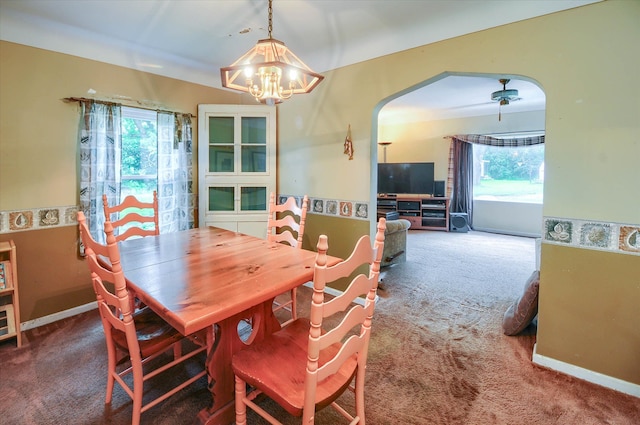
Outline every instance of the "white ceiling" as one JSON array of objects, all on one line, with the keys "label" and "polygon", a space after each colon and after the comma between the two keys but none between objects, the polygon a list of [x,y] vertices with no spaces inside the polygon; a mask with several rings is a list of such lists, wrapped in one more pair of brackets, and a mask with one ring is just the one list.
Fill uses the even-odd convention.
[{"label": "white ceiling", "polygon": [[513,101],[508,105],[500,106],[498,102],[490,100],[492,92],[503,90],[502,84],[497,80],[506,76],[471,76],[451,75],[430,84],[424,87],[410,92],[388,103],[381,111],[379,119],[381,124],[390,123],[439,120],[466,117],[490,115],[498,116],[499,111],[503,114],[544,110],[546,103],[545,94],[539,86],[527,80],[511,78],[505,88],[518,90],[518,96],[519,100]]},{"label": "white ceiling", "polygon": [[[258,39],[267,38],[267,0],[0,0],[0,39],[114,64],[213,87],[221,87],[219,68],[230,64],[255,44]],[[282,41],[316,72],[322,72],[399,51],[477,31],[596,2],[600,0],[287,0],[273,0],[273,37]],[[448,77],[411,96],[392,102],[393,107],[411,107],[418,101],[422,108],[459,111],[461,106],[490,102],[490,93],[501,88],[496,78],[478,79],[466,77]],[[522,107],[531,98],[540,109],[540,90],[530,83],[512,80],[508,87],[520,90]]]}]

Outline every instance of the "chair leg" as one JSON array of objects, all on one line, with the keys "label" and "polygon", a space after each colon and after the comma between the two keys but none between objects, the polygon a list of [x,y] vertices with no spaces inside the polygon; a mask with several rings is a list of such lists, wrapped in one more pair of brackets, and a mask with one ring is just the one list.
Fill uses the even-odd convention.
[{"label": "chair leg", "polygon": [[173,350],[174,360],[180,358],[182,354],[182,345],[181,341],[179,341],[173,345]]},{"label": "chair leg", "polygon": [[364,397],[364,386],[361,384],[364,380],[364,373],[361,373],[361,368],[359,367],[357,373],[354,393],[355,399],[355,404],[356,414],[359,418],[358,425],[365,425],[365,420]]},{"label": "chair leg", "polygon": [[291,311],[292,321],[298,320],[297,319],[297,288],[293,288],[291,291],[291,303],[292,301],[291,307]]},{"label": "chair leg", "polygon": [[115,380],[113,374],[114,373],[116,372],[110,372],[108,373],[107,384],[105,402],[105,404],[110,404],[112,400],[112,396],[114,387]]},{"label": "chair leg", "polygon": [[143,375],[142,365],[140,363],[138,367],[133,367],[132,373],[133,377],[133,400],[132,425],[139,425],[140,423],[142,407],[143,395],[143,388],[144,384]]},{"label": "chair leg", "polygon": [[246,397],[246,383],[242,380],[236,376],[235,379],[235,401],[236,425],[246,425],[246,406],[244,400]]},{"label": "chair leg", "polygon": [[107,343],[108,359],[107,387],[106,390],[105,404],[110,404],[112,400],[112,396],[115,382],[116,368],[116,351],[115,346],[108,344]]}]

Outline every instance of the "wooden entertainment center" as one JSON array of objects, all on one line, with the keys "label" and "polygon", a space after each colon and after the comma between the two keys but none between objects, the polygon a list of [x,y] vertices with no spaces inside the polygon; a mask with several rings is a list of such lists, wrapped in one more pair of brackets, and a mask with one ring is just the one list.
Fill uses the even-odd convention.
[{"label": "wooden entertainment center", "polygon": [[398,213],[399,218],[411,221],[411,229],[434,230],[449,231],[449,210],[450,198],[442,197],[434,197],[427,195],[422,196],[418,195],[410,195],[379,195],[377,198],[377,209],[378,215],[394,212]]}]

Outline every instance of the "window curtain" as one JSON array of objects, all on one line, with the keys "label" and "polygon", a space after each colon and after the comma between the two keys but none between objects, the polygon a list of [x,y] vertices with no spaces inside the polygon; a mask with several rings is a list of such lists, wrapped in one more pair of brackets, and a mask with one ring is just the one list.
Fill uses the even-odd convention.
[{"label": "window curtain", "polygon": [[447,195],[451,194],[451,212],[460,212],[468,214],[469,221],[472,225],[473,201],[473,163],[472,144],[479,144],[504,147],[513,147],[528,146],[545,143],[545,135],[526,137],[520,137],[498,138],[490,136],[475,134],[459,134],[454,136],[450,136],[451,141],[449,157],[449,165],[447,183]]},{"label": "window curtain", "polygon": [[91,234],[99,243],[105,243],[104,227],[104,216],[102,204],[102,193],[106,194],[110,204],[118,203],[120,195],[121,124],[121,109],[119,105],[106,103],[97,103],[93,101],[81,101],[81,117],[78,134],[79,156],[79,177],[80,209],[85,214]]},{"label": "window curtain", "polygon": [[453,160],[453,188],[451,204],[451,212],[467,213],[469,223],[473,223],[472,219],[473,215],[473,164],[472,145],[453,136],[452,141]]},{"label": "window curtain", "polygon": [[546,141],[544,135],[530,137],[500,138],[476,134],[463,134],[461,135],[455,135],[451,137],[464,142],[470,143],[504,147],[512,147],[529,146],[538,144],[542,144]]},{"label": "window curtain", "polygon": [[448,168],[445,197],[452,198],[454,179],[454,144],[452,140],[451,140],[449,149]]},{"label": "window curtain", "polygon": [[191,119],[189,114],[158,112],[158,194],[160,234],[190,229],[194,227],[193,171],[192,134]]}]

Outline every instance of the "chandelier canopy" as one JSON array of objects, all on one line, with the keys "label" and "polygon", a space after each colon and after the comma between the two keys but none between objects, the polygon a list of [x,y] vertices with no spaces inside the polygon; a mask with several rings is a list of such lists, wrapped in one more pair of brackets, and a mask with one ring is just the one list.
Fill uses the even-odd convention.
[{"label": "chandelier canopy", "polygon": [[[269,105],[278,104],[296,94],[309,93],[323,80],[323,76],[313,71],[280,41],[272,38],[272,0],[268,1],[268,39],[262,39],[250,50],[228,67],[221,68],[221,74],[222,86],[251,94],[258,102]],[[286,90],[282,85],[283,80],[288,83]]]}]

